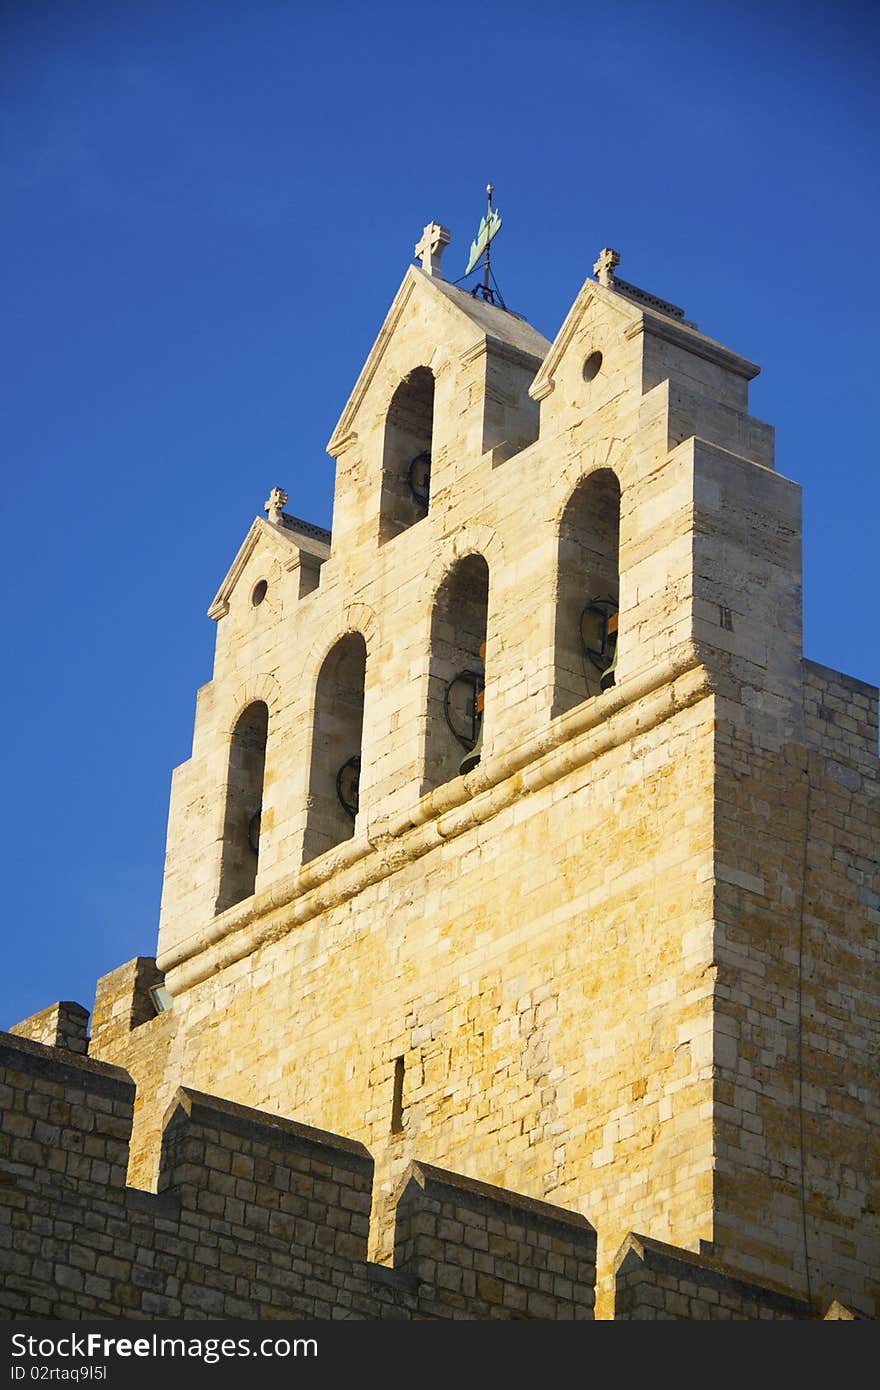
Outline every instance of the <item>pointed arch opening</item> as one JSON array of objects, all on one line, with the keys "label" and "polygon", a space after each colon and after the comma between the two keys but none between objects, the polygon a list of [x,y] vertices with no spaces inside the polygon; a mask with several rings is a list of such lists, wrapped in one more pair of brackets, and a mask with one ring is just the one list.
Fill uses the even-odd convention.
[{"label": "pointed arch opening", "polygon": [[427,516],[430,500],[431,466],[435,386],[433,374],[429,368],[421,366],[412,370],[396,389],[387,414],[384,437],[379,540],[383,544]]},{"label": "pointed arch opening", "polygon": [[479,760],[482,736],[489,584],[489,566],[482,556],[474,552],[460,559],[441,582],[434,603],[431,625],[423,793],[471,769]]},{"label": "pointed arch opening", "polygon": [[230,741],[219,889],[215,910],[219,913],[254,894],[259,862],[262,805],[269,713],[267,705],[261,701],[255,701],[244,709],[235,724]]},{"label": "pointed arch opening", "polygon": [[555,644],[554,700],[550,714],[555,717],[614,684],[617,650],[619,579],[620,488],[616,475],[607,468],[591,474],[577,486],[564,510],[559,530]]},{"label": "pointed arch opening", "polygon": [[306,827],[303,848],[303,861],[308,861],[354,835],[359,811],[360,768],[366,662],[366,643],[360,632],[347,633],[335,644],[322,663],[316,686]]}]

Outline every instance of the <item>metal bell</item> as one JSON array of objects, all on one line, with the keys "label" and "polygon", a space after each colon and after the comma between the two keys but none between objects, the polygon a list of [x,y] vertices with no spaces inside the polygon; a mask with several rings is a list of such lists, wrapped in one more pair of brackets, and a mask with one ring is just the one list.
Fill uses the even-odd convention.
[{"label": "metal bell", "polygon": [[481,719],[476,743],[473,748],[466,753],[459,766],[459,775],[464,775],[473,769],[480,762],[482,743],[482,721]]},{"label": "metal bell", "polygon": [[615,684],[615,673],[617,662],[617,649],[615,644],[613,657],[611,663],[602,673],[600,679],[600,690],[603,692]]}]

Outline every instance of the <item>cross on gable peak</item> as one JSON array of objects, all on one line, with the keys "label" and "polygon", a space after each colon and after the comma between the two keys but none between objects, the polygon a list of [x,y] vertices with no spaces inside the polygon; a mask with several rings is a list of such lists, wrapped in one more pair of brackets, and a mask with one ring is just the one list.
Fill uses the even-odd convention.
[{"label": "cross on gable peak", "polygon": [[620,262],[620,253],[607,247],[601,250],[593,268],[600,284],[606,287],[613,285],[615,269]]},{"label": "cross on gable peak", "polygon": [[288,500],[288,494],[281,488],[276,486],[272,489],[263,509],[268,513],[268,520],[275,525],[280,524],[282,511]]},{"label": "cross on gable peak", "polygon": [[451,240],[450,230],[433,220],[424,227],[421,239],[414,248],[414,253],[421,261],[424,272],[433,277],[442,278],[441,263],[442,253]]}]

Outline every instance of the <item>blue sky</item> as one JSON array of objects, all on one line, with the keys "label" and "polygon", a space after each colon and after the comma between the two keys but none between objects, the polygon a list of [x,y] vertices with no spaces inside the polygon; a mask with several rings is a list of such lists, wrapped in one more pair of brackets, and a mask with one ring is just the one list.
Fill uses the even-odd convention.
[{"label": "blue sky", "polygon": [[880,503],[876,414],[878,300],[878,20],[867,5],[584,3],[306,6],[278,1],[7,4],[0,9],[0,163],[6,202],[0,232],[4,316],[2,399],[6,668],[2,694],[6,761],[3,839],[6,927],[0,987],[0,1027],[63,997],[91,1006],[96,976],[155,947],[170,771],[189,755],[196,688],[210,679],[214,629],[204,612],[271,485],[283,484],[296,515],[329,526],[334,472],[324,447],[427,221],[437,218],[454,232],[444,265],[451,279],[462,272],[491,178],[504,220],[493,263],[507,303],[552,338],[602,245],[622,251],[621,276],[681,305],[705,332],[763,365],[751,392],[752,413],[776,426],[778,469],[804,486],[806,655],[869,681],[880,680],[875,549]]}]

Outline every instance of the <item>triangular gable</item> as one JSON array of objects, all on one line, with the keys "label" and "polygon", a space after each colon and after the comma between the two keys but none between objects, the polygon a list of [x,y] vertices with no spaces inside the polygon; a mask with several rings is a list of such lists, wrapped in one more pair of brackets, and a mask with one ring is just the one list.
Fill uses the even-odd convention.
[{"label": "triangular gable", "polygon": [[[319,561],[329,556],[329,546],[309,536],[299,535],[296,530],[284,525],[276,525],[261,517],[256,517],[219,589],[207,612],[208,616],[216,621],[227,614],[232,593],[251,556],[261,540],[267,541],[279,554],[279,559],[283,567],[289,571],[297,568],[304,552],[317,557]],[[320,528],[310,528],[316,532]]]},{"label": "triangular gable", "polygon": [[[638,302],[622,289],[617,292],[588,277],[577,296],[529,390],[533,399],[541,401],[552,392],[557,368],[591,304],[597,300],[611,308],[630,321],[634,330],[643,328],[651,333],[749,380],[758,375],[760,367],[698,331],[694,325]],[[627,286],[627,290],[649,297],[635,287]]]},{"label": "triangular gable", "polygon": [[414,292],[432,296],[442,311],[462,318],[476,331],[470,348],[477,348],[487,341],[504,344],[520,355],[540,361],[551,344],[524,319],[480,300],[438,278],[429,276],[415,266],[409,266],[327,446],[327,452],[336,457],[353,439],[353,422],[407,306]]},{"label": "triangular gable", "polygon": [[556,370],[578,328],[594,299],[608,305],[623,317],[635,322],[641,315],[641,311],[623,297],[609,292],[592,279],[588,278],[577,295],[529,390],[530,396],[536,400],[543,400],[553,390]]}]

